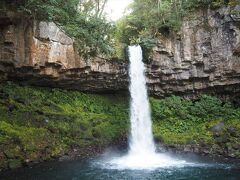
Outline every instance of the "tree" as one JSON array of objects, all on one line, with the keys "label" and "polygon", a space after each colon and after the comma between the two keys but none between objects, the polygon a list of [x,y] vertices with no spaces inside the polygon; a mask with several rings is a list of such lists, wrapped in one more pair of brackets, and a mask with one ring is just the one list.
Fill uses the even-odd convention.
[{"label": "tree", "polygon": [[101,18],[103,15],[104,10],[106,6],[106,4],[108,0],[81,0],[79,3],[80,11],[88,14],[89,15],[93,15],[99,18]]},{"label": "tree", "polygon": [[81,55],[87,57],[91,56],[95,56],[98,54],[102,54],[110,56],[112,52],[110,36],[113,30],[113,26],[107,22],[103,15],[104,8],[106,4],[107,0],[67,0],[69,1],[63,0],[24,0],[18,8],[20,11],[24,12],[35,19],[55,22],[58,25],[70,36],[75,39],[76,44]]}]

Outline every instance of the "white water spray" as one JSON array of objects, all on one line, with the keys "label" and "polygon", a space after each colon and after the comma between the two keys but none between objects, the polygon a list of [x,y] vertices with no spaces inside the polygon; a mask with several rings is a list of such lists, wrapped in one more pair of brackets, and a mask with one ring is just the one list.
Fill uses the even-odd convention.
[{"label": "white water spray", "polygon": [[129,146],[129,150],[128,154],[122,157],[112,157],[111,160],[107,161],[107,166],[105,163],[105,167],[109,168],[118,169],[153,169],[157,168],[170,167],[172,166],[177,167],[181,167],[187,165],[192,165],[191,163],[187,163],[182,160],[174,159],[167,155],[162,153],[156,153],[155,147],[153,139],[152,128],[151,116],[149,103],[146,84],[145,71],[144,64],[142,61],[142,51],[140,46],[129,46],[129,52],[130,66],[129,71],[130,79],[131,83],[129,88],[131,96],[131,112],[130,116],[131,126],[131,130]]}]

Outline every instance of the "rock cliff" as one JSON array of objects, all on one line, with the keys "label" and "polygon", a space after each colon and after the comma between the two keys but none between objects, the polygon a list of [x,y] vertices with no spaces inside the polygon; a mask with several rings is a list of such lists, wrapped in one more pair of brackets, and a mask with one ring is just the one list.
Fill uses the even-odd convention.
[{"label": "rock cliff", "polygon": [[0,71],[4,72],[9,79],[16,80],[33,85],[55,87],[61,87],[69,89],[75,89],[85,91],[94,91],[96,92],[111,91],[126,89],[127,85],[127,67],[125,63],[115,60],[108,60],[98,57],[91,59],[85,59],[81,58],[75,49],[73,40],[69,37],[55,24],[51,22],[34,22],[30,20],[29,21],[15,14],[12,18],[9,15],[0,17]]},{"label": "rock cliff", "polygon": [[[192,14],[189,18],[185,19],[179,33],[171,34],[158,38],[158,45],[154,50],[152,57],[148,62],[147,69],[149,92],[153,95],[160,97],[172,94],[183,95],[190,97],[194,96],[199,92],[207,92],[232,95],[233,96],[239,97],[240,87],[240,14],[239,16],[240,6],[234,7],[226,7],[216,10],[200,10]],[[128,65],[127,61],[111,60],[107,60],[99,57],[87,60],[82,58],[75,49],[73,40],[66,35],[62,30],[53,23],[29,21],[17,15],[1,15],[0,20],[0,71],[5,73],[8,78],[30,84],[41,86],[58,87],[62,87],[70,89],[77,89],[82,91],[103,92],[110,91],[127,90],[128,81],[128,77],[127,73]]]},{"label": "rock cliff", "polygon": [[153,94],[159,96],[167,94],[175,94],[191,96],[201,91],[210,92],[215,92],[221,94],[231,93],[234,97],[240,89],[240,14],[239,16],[240,8],[239,6],[234,8],[226,7],[216,10],[200,10],[192,14],[184,21],[180,31],[178,34],[169,35],[169,38],[163,37],[159,39],[159,45],[155,49],[152,60],[149,65],[149,86]]}]

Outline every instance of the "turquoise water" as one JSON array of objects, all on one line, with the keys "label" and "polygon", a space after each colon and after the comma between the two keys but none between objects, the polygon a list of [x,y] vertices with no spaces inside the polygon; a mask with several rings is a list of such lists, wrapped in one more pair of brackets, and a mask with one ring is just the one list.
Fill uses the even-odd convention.
[{"label": "turquoise water", "polygon": [[235,180],[240,180],[240,166],[239,162],[222,162],[211,160],[205,158],[199,157],[188,157],[195,160],[186,160],[192,163],[181,166],[175,167],[174,166],[154,169],[142,170],[138,170],[118,169],[109,167],[104,163],[102,164],[103,159],[88,159],[84,160],[64,161],[49,162],[36,165],[31,167],[23,168],[7,172],[0,174],[0,180],[6,179],[6,180],[10,179],[29,180],[52,180],[56,179],[71,180],[106,180],[110,179],[117,180],[155,180],[187,179],[192,180],[199,179],[208,180],[206,179],[215,180],[213,179],[222,180],[228,179]]}]

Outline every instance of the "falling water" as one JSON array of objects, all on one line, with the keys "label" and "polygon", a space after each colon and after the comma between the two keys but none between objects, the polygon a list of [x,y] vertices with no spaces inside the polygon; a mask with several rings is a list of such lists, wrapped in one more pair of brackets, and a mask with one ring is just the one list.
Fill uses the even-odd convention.
[{"label": "falling water", "polygon": [[129,56],[130,62],[129,75],[131,80],[129,89],[131,96],[131,112],[130,116],[131,126],[130,149],[129,154],[137,154],[142,155],[147,154],[151,154],[155,153],[155,146],[153,141],[152,128],[151,117],[148,97],[146,84],[145,71],[144,63],[142,61],[142,51],[140,46],[129,46]]},{"label": "falling water", "polygon": [[191,165],[183,160],[179,160],[171,157],[165,154],[156,152],[155,145],[153,140],[152,127],[150,108],[147,91],[144,63],[142,61],[142,51],[140,46],[130,46],[129,49],[130,69],[129,67],[130,84],[129,88],[131,96],[131,115],[130,113],[131,128],[129,146],[129,150],[127,155],[120,157],[111,157],[111,159],[107,161],[107,168],[128,169],[151,169],[167,167],[173,166],[176,167],[181,167],[185,165]]}]

